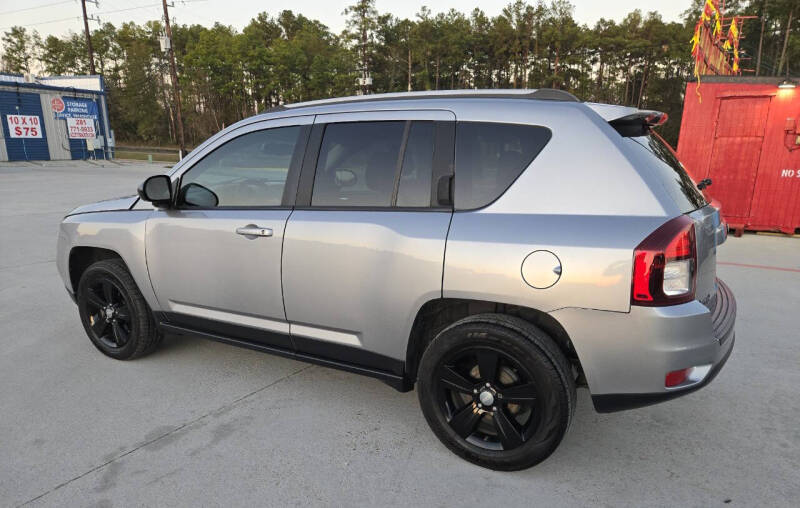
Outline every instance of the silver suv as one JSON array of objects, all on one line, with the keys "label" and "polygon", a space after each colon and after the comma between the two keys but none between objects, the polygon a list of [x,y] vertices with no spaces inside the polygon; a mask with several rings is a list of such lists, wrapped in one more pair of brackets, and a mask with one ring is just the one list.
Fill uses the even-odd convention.
[{"label": "silver suv", "polygon": [[582,102],[557,90],[492,90],[377,95],[309,102],[278,108],[234,124],[200,145],[166,175],[151,176],[140,186],[139,195],[78,207],[62,221],[58,242],[58,267],[91,342],[104,354],[124,361],[151,352],[164,332],[197,336],[371,376],[403,392],[416,387],[424,416],[439,439],[460,457],[492,469],[511,470],[533,466],[551,454],[566,434],[576,403],[576,386],[587,386],[596,411],[607,412],[643,406],[689,393],[710,382],[729,356],[734,342],[735,300],[729,288],[716,278],[716,250],[727,234],[718,209],[707,202],[669,147],[651,129],[666,120],[664,113]]}]

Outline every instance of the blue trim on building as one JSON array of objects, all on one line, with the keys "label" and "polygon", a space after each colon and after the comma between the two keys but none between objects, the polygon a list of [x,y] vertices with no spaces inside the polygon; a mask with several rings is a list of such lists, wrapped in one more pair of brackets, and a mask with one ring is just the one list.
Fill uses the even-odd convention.
[{"label": "blue trim on building", "polygon": [[98,95],[106,95],[105,89],[101,91],[77,88],[75,87],[67,87],[47,85],[36,83],[21,82],[7,81],[9,82],[0,81],[0,87],[11,87],[31,89],[37,89],[51,91],[56,91],[68,93],[82,93]]}]

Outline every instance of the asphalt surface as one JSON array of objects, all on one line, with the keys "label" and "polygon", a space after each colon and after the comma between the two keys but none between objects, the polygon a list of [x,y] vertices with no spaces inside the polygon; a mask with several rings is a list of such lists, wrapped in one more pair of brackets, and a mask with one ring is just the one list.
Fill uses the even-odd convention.
[{"label": "asphalt surface", "polygon": [[164,169],[158,165],[113,165],[105,168],[83,162],[44,166],[0,166],[0,506],[195,506],[199,505],[450,506],[795,506],[800,496],[800,239],[751,235],[730,239],[719,251],[719,272],[736,294],[739,306],[736,347],[727,365],[712,384],[699,392],[656,406],[610,415],[595,414],[586,389],[580,389],[575,422],[557,452],[541,465],[523,472],[503,473],[482,469],[458,459],[434,438],[421,415],[414,392],[401,395],[379,381],[190,337],[168,337],[158,352],[134,362],[120,362],[104,357],[89,343],[54,265],[57,225],[66,211],[80,204],[133,193],[141,179]]}]

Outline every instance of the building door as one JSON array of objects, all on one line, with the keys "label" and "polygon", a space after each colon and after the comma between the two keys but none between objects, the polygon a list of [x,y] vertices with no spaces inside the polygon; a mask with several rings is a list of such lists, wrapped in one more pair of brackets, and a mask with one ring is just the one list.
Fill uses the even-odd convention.
[{"label": "building door", "polygon": [[709,190],[710,195],[722,204],[726,217],[735,220],[748,218],[754,191],[771,97],[732,97],[720,99],[720,103],[709,171],[709,177],[714,181]]}]

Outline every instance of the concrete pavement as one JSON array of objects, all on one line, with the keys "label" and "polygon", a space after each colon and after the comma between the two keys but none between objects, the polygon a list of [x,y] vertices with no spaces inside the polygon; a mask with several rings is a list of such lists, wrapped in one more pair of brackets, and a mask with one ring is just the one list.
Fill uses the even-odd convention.
[{"label": "concrete pavement", "polygon": [[168,337],[158,352],[134,362],[120,362],[104,357],[89,343],[54,266],[57,225],[66,211],[80,204],[132,193],[146,176],[165,170],[157,165],[48,164],[0,167],[0,506],[196,506],[200,505],[521,506],[793,506],[800,496],[800,272],[772,268],[800,269],[800,239],[750,235],[730,239],[719,251],[720,262],[763,266],[754,268],[722,263],[718,269],[738,298],[737,344],[727,365],[710,387],[658,406],[609,415],[595,414],[586,390],[581,388],[575,422],[558,450],[545,463],[527,471],[508,473],[491,472],[460,460],[436,440],[421,415],[414,392],[401,394],[376,380],[190,337]]}]

